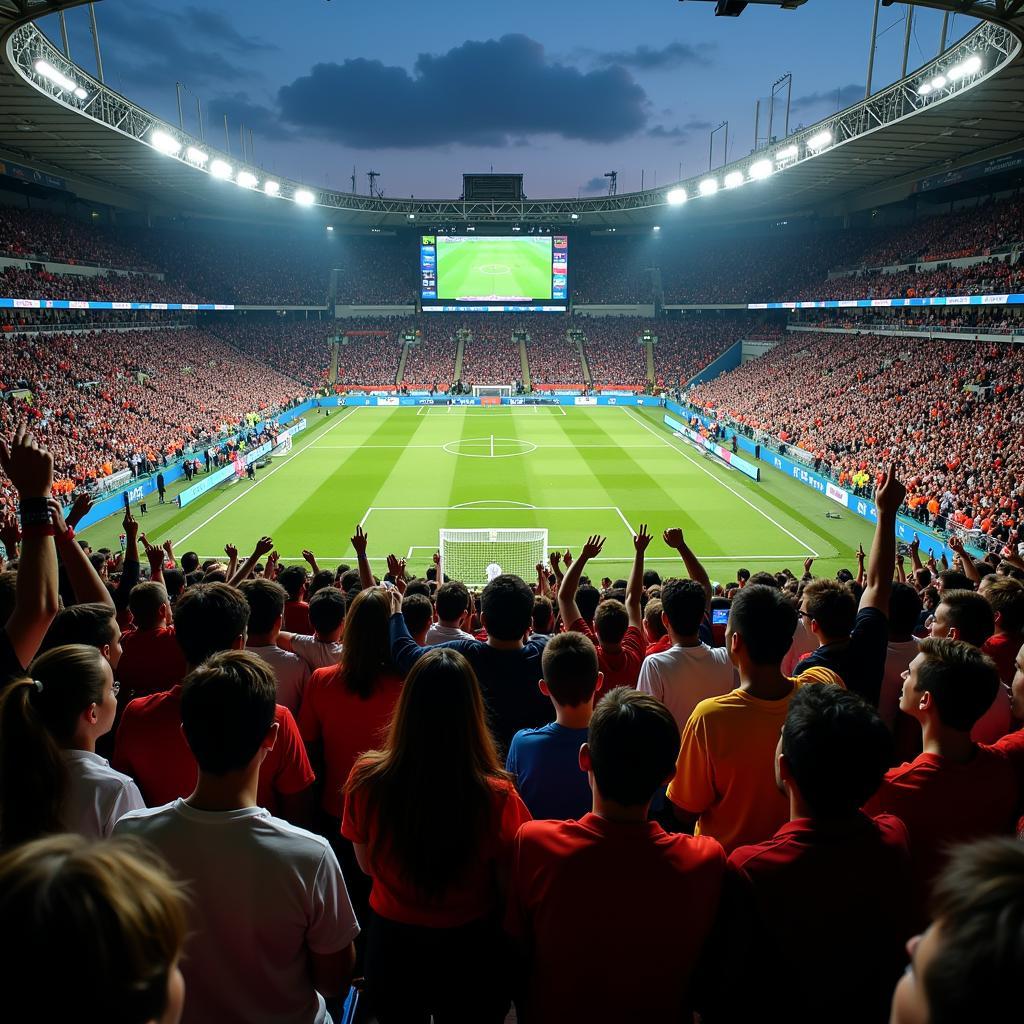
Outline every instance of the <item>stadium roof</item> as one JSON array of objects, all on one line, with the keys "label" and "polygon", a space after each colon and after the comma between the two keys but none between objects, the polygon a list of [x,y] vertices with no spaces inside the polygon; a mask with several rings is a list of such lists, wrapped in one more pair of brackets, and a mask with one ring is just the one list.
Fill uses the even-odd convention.
[{"label": "stadium roof", "polygon": [[[469,204],[456,200],[379,199],[310,187],[318,214],[334,224],[367,227],[437,226],[446,223],[544,223],[596,228],[652,225],[678,214],[692,221],[835,213],[904,197],[916,180],[942,170],[1000,156],[1024,145],[1024,0],[919,0],[920,5],[972,12],[988,19],[939,58],[865,101],[713,173],[719,194],[700,196],[700,178],[650,190],[594,199],[528,200],[516,203]],[[207,168],[220,158],[236,173],[244,164],[194,139],[105,86],[70,62],[28,21],[86,0],[0,0],[0,156],[67,179],[69,188],[93,200],[126,205],[162,214],[171,212],[232,219],[292,221],[312,211],[297,211],[291,200],[303,185],[280,177],[276,198],[263,194],[264,171],[254,167],[255,189],[219,179],[185,160],[164,154],[149,144],[157,130],[179,143],[182,155],[193,142],[207,154]],[[982,59],[978,71],[922,96],[921,86],[977,53]],[[36,73],[40,58],[81,87],[82,99]],[[690,201],[679,211],[666,208],[666,196],[681,186]],[[780,152],[794,144],[799,152],[790,160],[779,160]],[[767,180],[749,180],[765,169],[767,159],[774,172]],[[730,175],[744,187],[726,188]]]}]

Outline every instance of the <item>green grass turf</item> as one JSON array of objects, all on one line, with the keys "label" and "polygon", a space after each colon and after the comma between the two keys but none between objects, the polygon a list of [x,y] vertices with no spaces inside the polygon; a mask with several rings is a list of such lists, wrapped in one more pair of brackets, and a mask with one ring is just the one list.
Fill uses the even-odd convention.
[{"label": "green grass turf", "polygon": [[438,238],[437,256],[438,266],[438,298],[451,300],[468,298],[515,297],[526,299],[550,299],[552,278],[551,253],[551,239],[521,238],[498,240],[475,239],[457,243],[449,241],[442,236]]},{"label": "green grass turf", "polygon": [[[799,576],[804,557],[816,551],[815,573],[831,575],[840,567],[854,568],[857,543],[869,547],[872,525],[841,509],[842,520],[824,518],[839,506],[763,464],[761,484],[710,462],[662,426],[660,410],[564,407],[430,407],[417,408],[340,408],[327,417],[310,415],[311,427],[297,436],[293,451],[258,472],[257,480],[222,485],[184,509],[149,498],[150,513],[140,521],[151,541],[173,540],[178,554],[191,549],[206,557],[219,556],[229,541],[245,556],[260,535],[269,534],[286,563],[300,561],[303,548],[313,549],[323,568],[354,560],[349,538],[362,521],[376,572],[383,572],[387,553],[409,556],[410,569],[422,575],[437,544],[439,528],[547,528],[551,545],[578,551],[587,534],[600,533],[608,537],[602,556],[589,574],[592,578],[626,576],[632,559],[631,527],[645,521],[657,538],[648,551],[648,565],[664,575],[682,570],[676,555],[661,544],[662,530],[681,525],[693,550],[706,562],[712,580],[731,580],[739,567],[774,570],[787,567]],[[95,546],[117,547],[121,521],[113,517],[81,534]]]}]

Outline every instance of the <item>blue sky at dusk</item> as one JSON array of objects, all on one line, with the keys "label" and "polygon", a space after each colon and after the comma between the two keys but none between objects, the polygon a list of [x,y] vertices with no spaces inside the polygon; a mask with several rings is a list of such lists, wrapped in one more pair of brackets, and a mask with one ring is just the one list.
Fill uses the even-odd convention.
[{"label": "blue sky at dusk", "polygon": [[[253,130],[256,164],[314,185],[346,189],[355,164],[358,192],[367,192],[366,170],[380,171],[379,185],[387,196],[448,197],[459,194],[462,171],[522,171],[530,198],[603,194],[605,171],[618,170],[620,192],[649,186],[707,170],[710,131],[728,119],[731,159],[753,148],[755,100],[763,97],[761,135],[767,134],[767,96],[775,78],[793,72],[793,127],[814,122],[863,96],[872,0],[811,0],[797,12],[751,6],[739,19],[715,18],[713,3],[641,0],[631,2],[522,0],[512,6],[462,0],[352,2],[348,0],[102,0],[96,7],[107,84],[173,123],[177,121],[175,82],[182,81],[185,129],[196,133],[196,96],[201,98],[209,143],[224,148],[224,113],[228,115],[231,152],[238,157],[240,123]],[[882,9],[875,88],[898,78],[904,37],[903,7]],[[941,14],[916,11],[911,68],[937,53]],[[95,71],[85,7],[67,14],[73,60]],[[973,22],[962,16],[953,21],[949,40],[965,35]],[[722,163],[723,132],[717,133],[714,163]],[[784,118],[784,98],[776,106],[776,135]],[[55,18],[42,24],[59,41]]]}]

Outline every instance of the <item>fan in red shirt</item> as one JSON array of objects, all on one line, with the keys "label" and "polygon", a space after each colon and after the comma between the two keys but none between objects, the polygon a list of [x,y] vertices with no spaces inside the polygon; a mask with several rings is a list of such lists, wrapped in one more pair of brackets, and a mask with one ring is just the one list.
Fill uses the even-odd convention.
[{"label": "fan in red shirt", "polygon": [[[717,914],[726,858],[719,842],[709,838],[667,833],[647,816],[653,794],[672,777],[680,732],[668,710],[652,696],[621,688],[612,691],[596,708],[590,726],[589,741],[580,751],[580,767],[588,772],[593,795],[593,811],[577,821],[533,821],[522,826],[516,838],[505,928],[521,941],[528,957],[526,985],[530,1024],[561,1024],[566,1021],[661,1021],[689,1019],[698,966]],[[613,965],[617,981],[610,984],[609,967]]]},{"label": "fan in red shirt", "polygon": [[352,842],[360,865],[373,881],[370,904],[374,911],[365,960],[368,998],[372,1009],[382,1020],[456,1019],[491,1024],[503,1022],[510,1002],[511,986],[501,933],[495,921],[501,904],[500,881],[506,874],[515,832],[530,815],[500,763],[486,720],[480,686],[468,661],[457,650],[438,646],[419,657],[405,682],[384,748],[365,754],[353,768],[345,793],[342,835]]},{"label": "fan in red shirt", "polygon": [[[729,858],[728,911],[725,916],[723,963],[743,962],[746,977],[742,985],[729,984],[726,966],[720,983],[708,989],[724,1020],[758,1020],[767,1006],[786,1007],[785,1018],[795,1024],[823,1021],[876,1024],[886,1022],[892,991],[905,965],[904,944],[913,932],[912,870],[907,829],[898,818],[885,814],[870,819],[859,807],[876,791],[891,760],[892,738],[876,711],[851,692],[832,685],[802,687],[790,703],[775,763],[776,782],[789,799],[790,819],[768,841],[735,849]],[[794,985],[790,972],[792,951],[800,949],[800,985]]]},{"label": "fan in red shirt", "polygon": [[1019,838],[1024,838],[1024,645],[1017,650],[1015,661],[1015,671],[1011,688],[1011,705],[1014,718],[1019,728],[1003,737],[991,748],[1004,754],[1009,760],[1018,781],[1017,832]]},{"label": "fan in red shirt", "polygon": [[1012,834],[1020,790],[1010,762],[1003,752],[973,743],[970,730],[991,705],[1000,683],[994,662],[968,643],[931,637],[923,640],[905,678],[899,709],[920,722],[924,750],[914,761],[888,771],[876,795],[864,806],[868,814],[891,813],[907,825],[913,857],[918,911],[923,916],[932,882],[944,866],[950,846],[990,835]]},{"label": "fan in red shirt", "polygon": [[134,631],[124,634],[121,640],[122,654],[118,663],[116,675],[129,698],[166,690],[184,678],[188,671],[186,660],[175,636],[170,605],[166,589],[161,582],[144,582],[136,585],[129,595],[129,605],[135,626]]},{"label": "fan in red shirt", "polygon": [[[168,691],[138,698],[128,704],[117,733],[112,763],[134,778],[149,806],[158,806],[189,795],[195,788],[198,769],[181,729],[181,685],[175,685]],[[221,650],[242,649],[249,612],[248,603],[238,591],[224,583],[198,584],[186,590],[174,609],[175,634],[190,667],[198,667],[208,656]],[[277,741],[260,768],[258,803],[272,813],[299,823],[309,820],[308,792],[315,777],[293,717],[288,710],[278,704],[275,716],[280,728]]]},{"label": "fan in red shirt", "polygon": [[643,625],[641,602],[644,554],[652,538],[642,523],[634,539],[635,557],[627,586],[625,603],[612,599],[602,601],[596,609],[593,630],[581,615],[576,602],[576,594],[585,564],[601,552],[605,538],[597,536],[590,537],[578,557],[566,572],[558,591],[559,612],[567,630],[581,632],[594,642],[597,649],[600,669],[604,677],[603,687],[596,700],[616,687],[623,686],[635,688],[647,647],[642,629]]},{"label": "fan in red shirt", "polygon": [[282,631],[307,635],[314,633],[309,616],[309,606],[305,599],[308,591],[308,577],[305,569],[300,566],[290,566],[281,570],[277,576],[277,582],[283,586],[289,595],[284,608]]},{"label": "fan in red shirt", "polygon": [[667,630],[662,619],[663,605],[660,599],[650,598],[644,610],[644,633],[647,644],[645,656],[663,652],[669,650],[673,645],[673,641]]}]

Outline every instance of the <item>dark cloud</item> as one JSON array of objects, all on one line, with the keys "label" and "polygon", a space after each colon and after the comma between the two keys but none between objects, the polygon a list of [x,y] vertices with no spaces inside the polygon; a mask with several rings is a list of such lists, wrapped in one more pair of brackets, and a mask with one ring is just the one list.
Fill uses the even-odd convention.
[{"label": "dark cloud", "polygon": [[606,192],[608,188],[608,179],[602,176],[598,176],[591,179],[580,187],[579,191],[582,193],[593,193]]},{"label": "dark cloud", "polygon": [[628,137],[645,127],[648,101],[644,90],[624,67],[615,66],[585,72],[548,58],[541,43],[519,34],[481,42],[470,40],[440,55],[420,54],[411,74],[403,68],[361,58],[315,65],[310,72],[278,90],[282,118],[290,123],[335,142],[362,149],[403,149],[450,144],[502,147],[521,137],[547,134],[591,142],[609,142]]},{"label": "dark cloud", "polygon": [[216,98],[208,104],[208,133],[214,133],[212,137],[219,140],[219,128],[226,113],[230,129],[236,136],[240,125],[252,130],[257,136],[271,140],[288,140],[295,137],[294,132],[281,122],[276,113],[267,107],[253,102],[243,92],[230,95],[223,95]]},{"label": "dark cloud", "polygon": [[[865,88],[863,84],[849,84],[835,89],[819,91],[794,98],[792,102],[792,109],[797,112],[825,108],[830,110],[843,109],[863,99]],[[777,97],[776,103],[781,102]]]},{"label": "dark cloud", "polygon": [[710,130],[712,126],[711,122],[699,120],[692,120],[682,125],[667,127],[662,124],[657,124],[647,130],[646,135],[651,138],[671,142],[678,145],[683,144],[689,140],[694,132],[701,132]]},{"label": "dark cloud", "polygon": [[595,55],[596,60],[601,64],[618,65],[645,71],[659,71],[676,69],[685,66],[709,67],[713,62],[713,53],[717,48],[715,44],[704,43],[690,44],[674,41],[661,48],[652,48],[646,45],[640,45],[631,50],[609,51],[602,52]]},{"label": "dark cloud", "polygon": [[[251,60],[245,59],[250,52],[271,49],[270,44],[242,35],[222,15],[205,13],[194,7],[166,10],[154,4],[137,2],[130,5],[104,5],[100,13],[100,31],[107,50],[116,55],[116,68],[131,87],[173,88],[176,81],[182,81],[192,90],[237,83],[258,77]],[[237,62],[225,55],[225,50],[240,58]]]}]

